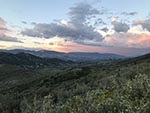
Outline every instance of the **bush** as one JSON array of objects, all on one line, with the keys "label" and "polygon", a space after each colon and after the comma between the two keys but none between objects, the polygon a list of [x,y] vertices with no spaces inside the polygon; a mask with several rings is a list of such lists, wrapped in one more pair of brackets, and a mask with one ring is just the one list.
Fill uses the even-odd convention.
[{"label": "bush", "polygon": [[122,84],[120,88],[118,83],[115,78],[114,80],[113,89],[99,89],[87,92],[84,96],[80,95],[74,96],[66,100],[61,102],[55,103],[52,95],[45,96],[41,101],[37,101],[35,98],[32,104],[32,105],[22,102],[25,104],[22,106],[26,106],[26,108],[22,109],[22,113],[146,113],[150,112],[150,79],[147,75],[141,74],[138,75],[137,74],[133,80],[129,80],[124,84]]}]

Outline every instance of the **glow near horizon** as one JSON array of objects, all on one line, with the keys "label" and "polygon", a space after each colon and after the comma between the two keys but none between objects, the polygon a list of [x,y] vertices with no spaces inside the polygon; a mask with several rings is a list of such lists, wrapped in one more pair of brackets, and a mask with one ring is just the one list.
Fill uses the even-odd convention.
[{"label": "glow near horizon", "polygon": [[[76,0],[64,1],[65,0],[59,1],[58,0],[52,1],[47,0],[43,1],[39,0],[38,2],[34,0],[13,0],[15,1],[11,2],[8,0],[0,0],[0,5],[1,9],[0,12],[0,16],[6,23],[6,27],[11,30],[4,33],[9,36],[16,37],[20,40],[24,42],[25,43],[8,42],[4,41],[0,41],[0,48],[4,49],[7,48],[24,48],[22,47],[29,48],[37,48],[54,50],[67,52],[71,51],[102,52],[109,52],[123,54],[127,54],[135,52],[134,54],[142,54],[148,52],[149,52],[150,44],[150,34],[148,31],[142,30],[141,26],[132,26],[132,21],[138,19],[150,19],[149,14],[150,10],[148,4],[150,4],[150,0],[146,0],[142,1],[138,0],[128,1],[130,0],[123,1],[117,0],[114,2],[110,2],[110,0],[102,0],[101,2],[93,0],[92,2],[90,1],[86,0],[86,2],[91,4],[92,3],[92,6],[96,8],[103,7],[108,9],[116,13],[111,15],[111,17],[114,17],[119,16],[119,21],[122,21],[130,24],[130,28],[129,32],[134,35],[139,34],[141,38],[135,38],[129,37],[125,40],[124,40],[119,37],[115,37],[116,35],[110,37],[106,37],[104,41],[107,43],[109,43],[104,46],[94,46],[79,44],[75,42],[71,41],[66,42],[61,38],[56,38],[56,37],[48,39],[31,37],[29,36],[24,36],[18,33],[25,28],[31,28],[33,27],[32,22],[41,23],[49,23],[53,22],[54,19],[58,19],[69,20],[69,18],[67,14],[69,10],[69,8],[73,6],[74,4],[78,2],[82,2],[81,0],[77,1]],[[111,18],[108,19],[108,15],[101,15],[101,19],[106,19],[105,23],[106,22],[110,23],[106,26],[108,27],[112,27],[111,22]],[[126,17],[122,15],[119,14],[122,12],[136,12],[138,13],[134,16],[128,16]],[[115,46],[118,44],[124,45],[126,46]],[[134,47],[135,44],[138,44],[139,46]],[[104,32],[102,33],[106,35],[108,34]],[[26,22],[26,24],[21,22],[24,21]],[[112,42],[115,40],[117,42]],[[122,41],[126,41],[127,42],[122,42]],[[49,44],[49,43],[53,43],[54,44]],[[133,48],[131,45],[132,42]],[[0,26],[1,28],[1,24],[0,22]]]}]

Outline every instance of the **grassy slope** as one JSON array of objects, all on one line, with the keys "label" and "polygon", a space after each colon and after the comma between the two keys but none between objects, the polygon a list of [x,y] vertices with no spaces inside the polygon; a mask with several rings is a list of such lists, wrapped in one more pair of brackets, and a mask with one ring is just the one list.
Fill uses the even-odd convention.
[{"label": "grassy slope", "polygon": [[[150,86],[149,82],[150,70],[150,58],[148,55],[141,57],[120,61],[116,63],[99,65],[86,65],[82,66],[59,69],[49,68],[34,70],[25,70],[16,66],[10,65],[0,65],[0,112],[6,111],[6,113],[21,113],[19,112],[28,113],[41,113],[42,111],[46,113],[82,113],[107,113],[110,111],[113,113],[117,113],[124,112],[122,113],[139,112],[137,113],[146,112],[143,110],[147,110],[150,108],[133,108],[134,106],[141,107],[149,106],[150,103],[148,103],[149,99],[150,98],[146,96],[150,93],[148,89]],[[143,87],[143,83],[148,83],[146,84]],[[142,96],[143,98],[138,97]],[[144,99],[141,101],[139,100]],[[119,105],[124,104],[121,106]]]}]

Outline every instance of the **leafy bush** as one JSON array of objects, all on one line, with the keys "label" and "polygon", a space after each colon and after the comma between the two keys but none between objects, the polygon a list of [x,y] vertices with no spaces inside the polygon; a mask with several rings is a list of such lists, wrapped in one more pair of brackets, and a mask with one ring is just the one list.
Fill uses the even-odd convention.
[{"label": "leafy bush", "polygon": [[120,86],[122,87],[118,87],[118,83],[115,78],[114,80],[113,89],[99,89],[87,92],[84,96],[79,95],[75,96],[72,97],[63,102],[55,103],[53,99],[54,99],[53,96],[49,95],[44,97],[41,101],[37,101],[36,98],[31,105],[28,105],[28,103],[26,103],[22,106],[26,106],[26,109],[22,109],[23,113],[72,113],[146,113],[150,112],[150,79],[148,75],[142,74],[137,74],[133,80],[129,80],[124,84]]}]

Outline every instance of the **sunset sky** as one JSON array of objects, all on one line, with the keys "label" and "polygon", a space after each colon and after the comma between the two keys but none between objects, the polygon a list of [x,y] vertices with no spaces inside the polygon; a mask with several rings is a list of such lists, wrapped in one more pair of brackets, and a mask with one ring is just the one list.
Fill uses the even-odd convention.
[{"label": "sunset sky", "polygon": [[111,53],[115,53],[124,55],[128,56],[139,55],[144,54],[150,52],[150,0],[0,0],[0,49],[31,49],[35,50],[42,49],[59,51],[64,52],[90,52]]}]

